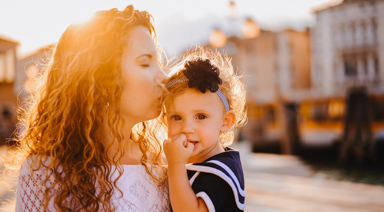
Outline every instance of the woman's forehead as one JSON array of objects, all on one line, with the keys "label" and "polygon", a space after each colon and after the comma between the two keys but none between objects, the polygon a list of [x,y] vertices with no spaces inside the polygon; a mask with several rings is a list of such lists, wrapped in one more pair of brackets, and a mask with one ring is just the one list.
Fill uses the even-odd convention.
[{"label": "woman's forehead", "polygon": [[128,35],[128,39],[126,48],[123,50],[126,51],[131,56],[136,57],[134,58],[139,57],[142,55],[149,55],[153,57],[156,57],[157,53],[155,45],[151,35],[149,31],[146,27],[142,26],[136,26],[131,29],[131,30]]}]

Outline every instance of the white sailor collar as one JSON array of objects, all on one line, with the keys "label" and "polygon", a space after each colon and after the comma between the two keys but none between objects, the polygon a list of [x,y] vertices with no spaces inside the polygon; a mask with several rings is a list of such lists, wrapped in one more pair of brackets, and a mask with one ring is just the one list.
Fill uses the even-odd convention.
[{"label": "white sailor collar", "polygon": [[219,154],[212,157],[201,163],[187,164],[186,169],[192,171],[197,171],[189,180],[191,187],[195,180],[201,172],[204,173],[214,174],[224,180],[231,188],[233,192],[235,201],[237,206],[240,210],[244,210],[245,206],[245,192],[243,171],[242,171],[239,153],[238,151],[227,147],[225,152]]}]

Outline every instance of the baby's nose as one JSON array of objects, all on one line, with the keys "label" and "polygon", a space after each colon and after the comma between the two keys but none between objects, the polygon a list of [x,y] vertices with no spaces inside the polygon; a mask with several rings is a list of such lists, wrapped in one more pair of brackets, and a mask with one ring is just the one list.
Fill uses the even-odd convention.
[{"label": "baby's nose", "polygon": [[182,133],[193,133],[195,132],[193,123],[190,122],[192,121],[184,121],[182,129]]}]

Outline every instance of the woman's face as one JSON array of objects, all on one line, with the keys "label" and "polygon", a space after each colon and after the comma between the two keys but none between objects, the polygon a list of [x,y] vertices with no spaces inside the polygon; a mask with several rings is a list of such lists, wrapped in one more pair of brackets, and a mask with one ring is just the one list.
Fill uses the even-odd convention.
[{"label": "woman's face", "polygon": [[121,108],[122,114],[126,121],[133,124],[155,118],[160,114],[160,99],[162,92],[160,85],[166,78],[165,74],[158,64],[157,52],[153,41],[148,29],[143,26],[136,26],[130,30],[127,46],[123,49],[123,53],[121,61],[121,68],[122,76],[125,82],[125,87],[121,99]]}]

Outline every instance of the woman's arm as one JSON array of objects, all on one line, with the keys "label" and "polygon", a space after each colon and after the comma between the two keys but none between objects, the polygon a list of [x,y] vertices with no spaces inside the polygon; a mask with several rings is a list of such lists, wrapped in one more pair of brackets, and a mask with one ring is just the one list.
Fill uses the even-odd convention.
[{"label": "woman's arm", "polygon": [[201,198],[197,198],[189,183],[186,167],[186,162],[192,153],[194,148],[193,144],[186,142],[186,137],[182,134],[171,139],[164,142],[164,150],[167,157],[168,163],[168,174],[169,188],[171,203],[173,211],[177,212],[181,211],[185,212],[189,211],[193,212],[208,211],[208,209],[205,203]]}]

